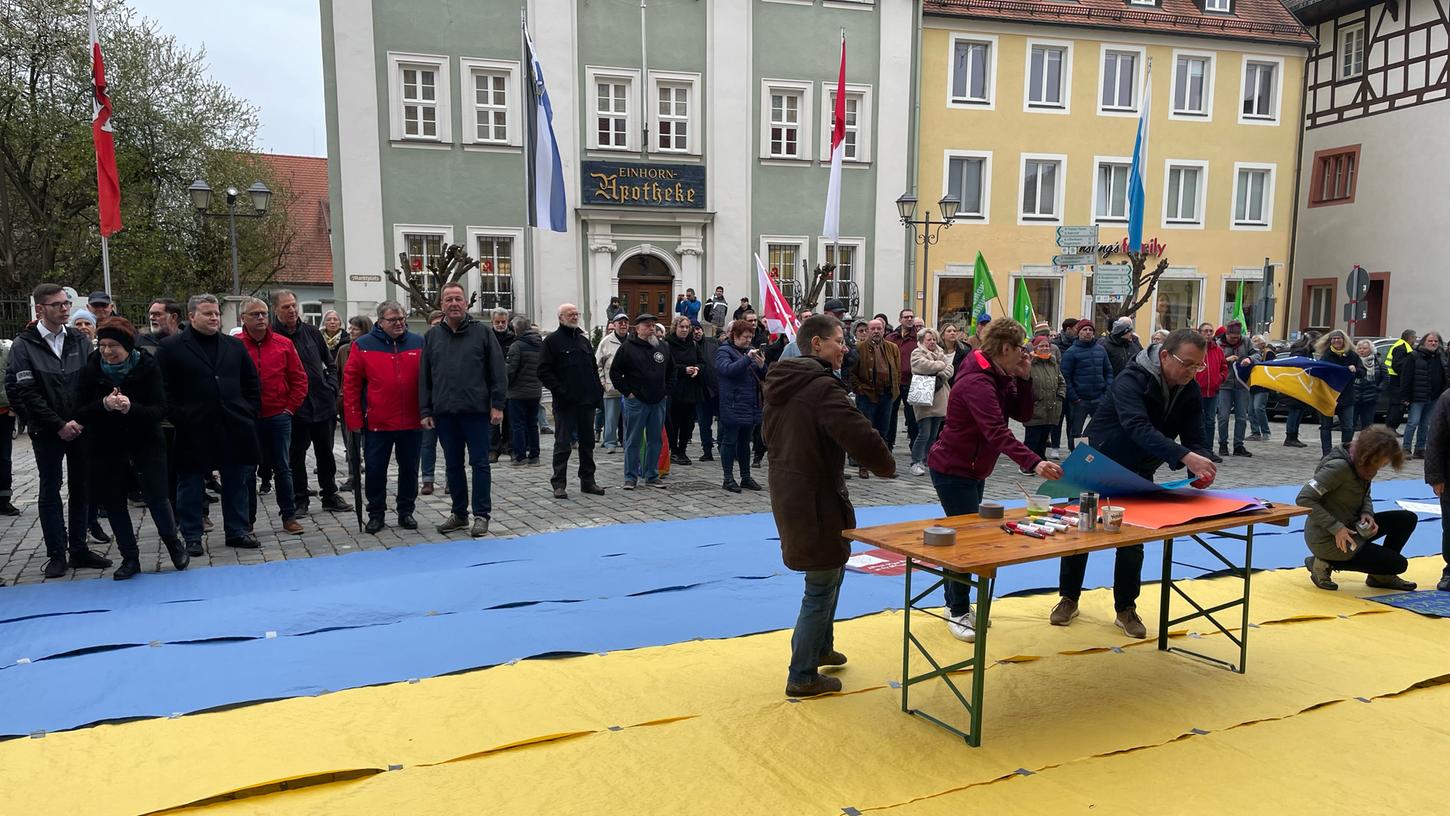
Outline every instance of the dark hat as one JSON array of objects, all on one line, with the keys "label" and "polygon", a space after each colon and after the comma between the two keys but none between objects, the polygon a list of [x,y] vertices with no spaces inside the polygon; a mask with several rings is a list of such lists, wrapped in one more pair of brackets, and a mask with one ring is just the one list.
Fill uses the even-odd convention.
[{"label": "dark hat", "polygon": [[633,321],[634,326],[647,322],[657,322],[657,319],[655,315],[650,313],[644,312],[636,316]]},{"label": "dark hat", "polygon": [[1112,324],[1110,331],[1110,336],[1121,336],[1128,333],[1132,327],[1132,322],[1125,319],[1121,318]]},{"label": "dark hat", "polygon": [[118,343],[129,353],[135,349],[137,339],[133,331],[127,330],[129,324],[113,323],[107,320],[97,331],[97,340],[109,339]]},{"label": "dark hat", "polygon": [[87,300],[87,304],[98,303],[109,305],[113,303],[111,296],[107,293],[103,291],[91,292]]},{"label": "dark hat", "polygon": [[977,322],[979,325],[986,324],[990,323],[992,319],[989,315],[984,313],[977,318]]},{"label": "dark hat", "polygon": [[824,312],[847,312],[847,307],[843,300],[835,298],[831,298],[826,301],[823,307]]}]

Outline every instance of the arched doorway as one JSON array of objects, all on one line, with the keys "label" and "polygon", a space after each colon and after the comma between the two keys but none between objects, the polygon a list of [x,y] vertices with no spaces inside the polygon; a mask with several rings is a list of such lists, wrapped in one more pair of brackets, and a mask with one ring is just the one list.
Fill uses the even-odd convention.
[{"label": "arched doorway", "polygon": [[672,314],[674,277],[672,270],[661,257],[648,253],[641,253],[622,261],[618,273],[620,302],[631,318],[645,312],[653,313],[658,317],[666,317]]}]

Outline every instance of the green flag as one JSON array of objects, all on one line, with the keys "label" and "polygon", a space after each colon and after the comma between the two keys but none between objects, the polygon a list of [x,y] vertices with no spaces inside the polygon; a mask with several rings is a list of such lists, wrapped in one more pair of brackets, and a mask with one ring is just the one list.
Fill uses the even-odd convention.
[{"label": "green flag", "polygon": [[1030,298],[1030,294],[1025,279],[1019,277],[1013,307],[1013,317],[1025,330],[1027,337],[1031,338],[1033,334],[1033,326],[1035,319],[1035,313]]},{"label": "green flag", "polygon": [[976,331],[977,321],[980,316],[988,314],[987,303],[997,297],[997,291],[986,262],[979,250],[975,260],[973,279],[973,291],[972,306],[968,329],[969,335],[974,335]]},{"label": "green flag", "polygon": [[1237,320],[1245,330],[1249,329],[1244,315],[1243,306],[1244,282],[1239,280],[1239,283],[1231,315],[1231,320]]}]

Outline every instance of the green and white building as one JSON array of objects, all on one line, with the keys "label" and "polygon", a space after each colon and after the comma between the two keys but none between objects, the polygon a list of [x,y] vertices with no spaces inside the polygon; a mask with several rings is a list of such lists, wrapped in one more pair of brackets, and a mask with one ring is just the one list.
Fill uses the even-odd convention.
[{"label": "green and white building", "polygon": [[828,173],[829,127],[843,27],[847,36],[848,145],[842,192],[839,278],[826,295],[857,296],[859,312],[893,311],[907,301],[906,238],[893,201],[908,188],[914,2],[901,0],[527,0],[526,12],[548,85],[569,200],[568,232],[537,231],[526,249],[520,2],[496,0],[321,0],[334,272],[338,306],[354,315],[398,294],[380,272],[405,251],[415,265],[447,243],[463,242],[483,263],[468,282],[483,308],[501,305],[549,324],[558,303],[577,302],[591,326],[600,323],[610,298],[620,296],[630,312],[671,310],[676,295],[691,287],[704,299],[719,284],[732,304],[744,296],[759,304],[753,253],[798,282],[818,263],[837,259],[821,232]]}]

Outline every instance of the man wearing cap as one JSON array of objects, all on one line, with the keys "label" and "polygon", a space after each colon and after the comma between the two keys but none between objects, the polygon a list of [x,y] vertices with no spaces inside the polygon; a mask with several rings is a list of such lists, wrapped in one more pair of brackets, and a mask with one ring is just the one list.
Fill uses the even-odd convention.
[{"label": "man wearing cap", "polygon": [[626,314],[619,312],[612,317],[595,353],[596,369],[603,391],[603,431],[601,445],[607,454],[612,454],[619,451],[622,425],[622,397],[610,378],[610,366],[621,345],[629,336],[630,320]]},{"label": "man wearing cap", "polygon": [[102,290],[91,293],[88,299],[88,308],[95,316],[97,325],[102,321],[114,315],[114,304],[110,295]]},{"label": "man wearing cap", "polygon": [[1133,325],[1132,319],[1125,316],[1117,319],[1112,325],[1109,335],[1103,342],[1114,376],[1121,373],[1122,369],[1143,349],[1132,332]]},{"label": "man wearing cap", "polygon": [[634,331],[621,345],[610,365],[609,378],[622,396],[625,434],[624,490],[634,490],[641,475],[651,487],[664,488],[658,472],[658,463],[662,444],[666,396],[673,384],[674,370],[668,345],[655,337],[655,315],[643,312],[634,319]]}]

